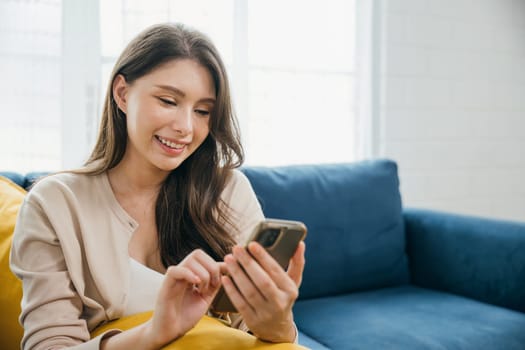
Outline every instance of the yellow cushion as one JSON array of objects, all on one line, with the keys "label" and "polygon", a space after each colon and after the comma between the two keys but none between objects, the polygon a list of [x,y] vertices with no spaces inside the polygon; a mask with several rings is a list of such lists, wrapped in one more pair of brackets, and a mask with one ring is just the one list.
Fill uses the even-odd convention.
[{"label": "yellow cushion", "polygon": [[4,349],[15,349],[19,348],[23,333],[23,329],[19,323],[18,318],[21,310],[20,303],[22,296],[22,286],[20,280],[13,275],[9,268],[9,257],[13,233],[14,228],[18,211],[25,195],[26,191],[7,179],[0,176],[0,310],[2,310],[0,314],[0,343]]},{"label": "yellow cushion", "polygon": [[[228,327],[218,320],[205,315],[197,324],[196,326],[182,337],[163,348],[167,350],[199,349],[201,350],[224,349],[232,349],[230,350],[243,349],[272,350],[294,350],[307,349],[299,345],[284,343],[277,344],[264,342],[249,334],[239,330]],[[92,332],[91,336],[95,337],[106,331],[113,329],[125,330],[138,325],[148,320],[151,316],[153,312],[147,312],[125,317],[113,321],[98,328]]]}]

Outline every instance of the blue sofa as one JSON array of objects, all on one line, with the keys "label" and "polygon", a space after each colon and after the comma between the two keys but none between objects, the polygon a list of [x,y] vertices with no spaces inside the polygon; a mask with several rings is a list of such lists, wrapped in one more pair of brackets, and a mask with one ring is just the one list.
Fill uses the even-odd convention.
[{"label": "blue sofa", "polygon": [[[525,223],[492,220],[402,207],[396,163],[389,160],[371,160],[350,164],[290,166],[273,168],[259,167],[246,167],[242,169],[250,180],[267,217],[302,220],[308,228],[305,272],[299,298],[294,309],[295,318],[300,331],[299,342],[312,349],[525,349]],[[26,187],[37,174],[27,177],[16,174],[7,175]]]}]

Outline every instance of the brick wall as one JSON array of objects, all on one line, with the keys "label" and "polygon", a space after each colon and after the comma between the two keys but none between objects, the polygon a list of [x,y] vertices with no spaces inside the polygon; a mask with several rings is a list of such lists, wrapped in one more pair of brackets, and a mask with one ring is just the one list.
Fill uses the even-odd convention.
[{"label": "brick wall", "polygon": [[383,2],[381,13],[382,20],[381,107],[379,147],[379,155],[395,159],[400,166],[401,189],[405,206],[416,206],[462,213],[525,221],[525,0],[389,0]]}]

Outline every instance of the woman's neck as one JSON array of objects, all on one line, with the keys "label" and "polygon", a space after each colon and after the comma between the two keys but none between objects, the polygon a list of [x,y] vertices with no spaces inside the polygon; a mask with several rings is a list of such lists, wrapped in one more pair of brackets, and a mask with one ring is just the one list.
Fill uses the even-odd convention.
[{"label": "woman's neck", "polygon": [[120,195],[158,193],[162,184],[167,177],[167,173],[159,171],[155,172],[143,167],[133,167],[125,161],[121,161],[117,166],[108,171],[108,177],[112,188],[115,193]]}]

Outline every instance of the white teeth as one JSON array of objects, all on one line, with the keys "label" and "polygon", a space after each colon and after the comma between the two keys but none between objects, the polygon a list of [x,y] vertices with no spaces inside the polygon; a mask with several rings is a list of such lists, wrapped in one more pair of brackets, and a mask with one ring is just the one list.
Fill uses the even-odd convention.
[{"label": "white teeth", "polygon": [[178,149],[182,149],[184,146],[184,144],[178,144],[164,139],[159,136],[156,137],[162,142],[162,143],[171,148]]}]

